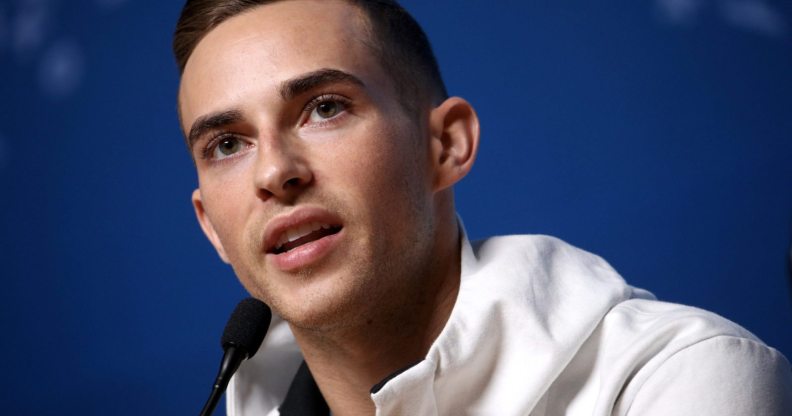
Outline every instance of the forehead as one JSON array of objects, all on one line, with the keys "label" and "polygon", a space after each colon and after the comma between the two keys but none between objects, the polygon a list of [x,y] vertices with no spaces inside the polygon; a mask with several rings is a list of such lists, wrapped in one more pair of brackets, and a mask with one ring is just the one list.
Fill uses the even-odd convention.
[{"label": "forehead", "polygon": [[324,68],[340,69],[355,75],[367,82],[383,82],[382,71],[370,48],[366,44],[368,38],[362,13],[355,7],[342,0],[289,0],[256,7],[225,21],[212,30],[197,44],[184,69],[179,94],[180,107],[185,123],[204,112],[215,111],[233,105],[241,105],[240,101],[250,97],[272,94],[280,83],[305,73]]}]

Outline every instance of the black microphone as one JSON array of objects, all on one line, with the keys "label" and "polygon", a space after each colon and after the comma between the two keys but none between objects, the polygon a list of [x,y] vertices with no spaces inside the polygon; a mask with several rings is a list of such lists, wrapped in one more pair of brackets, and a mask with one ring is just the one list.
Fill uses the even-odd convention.
[{"label": "black microphone", "polygon": [[259,348],[268,330],[271,319],[271,312],[269,307],[262,302],[251,297],[241,300],[231,315],[225,327],[221,342],[224,353],[219,370],[210,395],[200,414],[202,416],[207,416],[211,415],[225,390],[231,378],[243,360],[253,357]]}]

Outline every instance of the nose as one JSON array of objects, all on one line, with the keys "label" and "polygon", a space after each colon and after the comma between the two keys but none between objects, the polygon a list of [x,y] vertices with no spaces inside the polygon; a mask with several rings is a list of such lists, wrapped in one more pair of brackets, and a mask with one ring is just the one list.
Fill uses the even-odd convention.
[{"label": "nose", "polygon": [[260,146],[254,180],[257,192],[262,199],[276,198],[288,202],[301,193],[311,182],[313,178],[311,170],[298,149],[291,148],[285,143],[273,143],[264,146]]}]

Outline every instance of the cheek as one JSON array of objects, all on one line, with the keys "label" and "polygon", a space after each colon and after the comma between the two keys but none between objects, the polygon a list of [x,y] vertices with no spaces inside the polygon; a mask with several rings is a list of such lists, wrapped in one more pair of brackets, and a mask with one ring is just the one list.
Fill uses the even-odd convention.
[{"label": "cheek", "polygon": [[349,135],[341,140],[343,151],[331,150],[333,155],[332,165],[347,179],[367,188],[370,195],[401,193],[408,184],[416,186],[415,179],[419,179],[425,172],[423,164],[425,157],[424,150],[418,145],[420,141],[415,132],[405,126],[408,122],[394,119],[391,124],[374,122],[360,129],[358,133]]},{"label": "cheek", "polygon": [[409,232],[400,228],[424,214],[431,201],[431,182],[428,176],[426,149],[421,146],[422,140],[415,131],[388,125],[378,128],[367,128],[367,134],[356,135],[354,140],[347,140],[348,146],[342,146],[347,150],[339,156],[336,150],[329,166],[332,170],[327,174],[344,181],[345,192],[349,192],[356,205],[373,217],[369,220],[389,229],[393,233]]},{"label": "cheek", "polygon": [[252,223],[253,219],[250,215],[250,198],[243,192],[248,191],[240,181],[225,181],[224,183],[205,185],[206,191],[209,195],[205,202],[207,213],[213,225],[228,258],[229,262],[241,284],[254,296],[264,300],[266,291],[261,288],[261,282],[257,278],[261,270],[261,266],[257,261],[255,254],[259,252],[258,240],[254,237],[263,233],[263,225]]},{"label": "cheek", "polygon": [[240,237],[244,235],[244,222],[247,218],[246,211],[249,204],[244,200],[243,185],[241,181],[227,180],[229,181],[204,181],[201,185],[201,191],[206,213],[212,224],[226,252],[233,263],[242,242]]}]

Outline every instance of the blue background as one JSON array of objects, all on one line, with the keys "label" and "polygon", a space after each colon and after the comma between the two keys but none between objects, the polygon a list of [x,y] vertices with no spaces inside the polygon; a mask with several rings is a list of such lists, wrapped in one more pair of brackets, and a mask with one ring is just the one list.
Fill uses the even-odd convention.
[{"label": "blue background", "polygon": [[[777,0],[511,1],[405,1],[432,39],[451,93],[469,98],[480,114],[483,135],[479,158],[473,172],[458,188],[458,206],[472,237],[511,233],[550,233],[606,258],[633,284],[652,290],[660,298],[707,308],[738,322],[787,355],[792,357],[792,312],[788,266],[792,219],[792,2]],[[199,230],[188,198],[197,180],[182,141],[175,114],[177,73],[170,51],[171,35],[182,1],[106,0],[1,0],[0,11],[0,254],[3,385],[0,406],[6,414],[196,414],[205,400],[220,354],[218,339],[228,313],[244,294],[229,268],[221,263]]]}]

